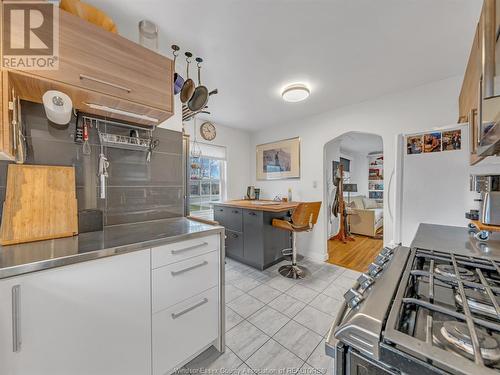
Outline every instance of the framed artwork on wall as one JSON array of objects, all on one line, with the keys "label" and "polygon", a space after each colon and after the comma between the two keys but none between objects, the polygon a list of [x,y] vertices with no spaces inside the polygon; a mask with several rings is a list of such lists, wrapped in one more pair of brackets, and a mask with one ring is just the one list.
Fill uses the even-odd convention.
[{"label": "framed artwork on wall", "polygon": [[257,180],[295,179],[300,177],[300,138],[299,137],[258,145],[256,147],[256,175]]}]

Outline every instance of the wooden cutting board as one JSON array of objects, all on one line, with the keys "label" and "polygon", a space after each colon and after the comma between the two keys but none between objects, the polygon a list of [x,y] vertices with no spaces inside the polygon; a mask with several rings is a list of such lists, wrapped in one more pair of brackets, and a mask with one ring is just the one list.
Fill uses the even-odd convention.
[{"label": "wooden cutting board", "polygon": [[27,165],[10,164],[8,168],[6,194],[3,210],[2,221],[0,231],[0,244],[6,245],[72,236],[78,234],[77,207],[75,177],[74,167]]}]

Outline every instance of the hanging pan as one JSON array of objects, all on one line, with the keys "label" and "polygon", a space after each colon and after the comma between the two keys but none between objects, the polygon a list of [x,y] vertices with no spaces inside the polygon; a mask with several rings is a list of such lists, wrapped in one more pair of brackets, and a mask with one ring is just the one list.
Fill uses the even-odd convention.
[{"label": "hanging pan", "polygon": [[203,58],[196,58],[198,69],[198,85],[195,90],[192,96],[187,105],[189,109],[193,112],[197,112],[204,108],[208,102],[209,96],[218,93],[217,89],[210,91],[209,93],[207,88],[201,84],[201,72],[200,74],[201,68],[201,63],[203,62]]},{"label": "hanging pan", "polygon": [[191,98],[192,97],[195,90],[195,84],[193,80],[189,78],[189,68],[191,60],[189,59],[193,56],[190,52],[186,52],[185,54],[187,63],[187,77],[182,87],[182,89],[180,95],[181,102],[184,103],[188,102]]},{"label": "hanging pan", "polygon": [[[173,80],[174,90],[174,95],[176,95],[180,93],[182,89],[184,82],[184,80],[182,76],[176,72],[175,71]],[[172,45],[171,48],[173,49],[174,61],[174,70],[176,70],[176,59],[178,55],[180,48],[176,45]]]}]

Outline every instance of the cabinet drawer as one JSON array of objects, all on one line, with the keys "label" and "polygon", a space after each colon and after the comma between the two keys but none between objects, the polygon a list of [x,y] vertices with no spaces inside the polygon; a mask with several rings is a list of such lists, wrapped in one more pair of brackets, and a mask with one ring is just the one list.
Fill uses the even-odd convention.
[{"label": "cabinet drawer", "polygon": [[239,232],[235,232],[227,229],[226,234],[226,239],[225,243],[226,247],[226,255],[230,256],[243,257],[243,233]]},{"label": "cabinet drawer", "polygon": [[244,225],[251,224],[256,224],[261,225],[263,218],[263,213],[262,211],[252,210],[245,209],[244,211],[243,209],[243,221]]},{"label": "cabinet drawer", "polygon": [[226,220],[226,207],[220,206],[215,206],[214,204],[214,220],[218,222],[221,226],[225,226]]},{"label": "cabinet drawer", "polygon": [[157,268],[205,253],[219,249],[220,238],[218,234],[197,238],[159,246],[152,249],[152,267]]},{"label": "cabinet drawer", "polygon": [[32,74],[110,95],[173,113],[173,102],[172,83],[173,65],[172,60],[151,51],[116,34],[108,32],[67,12],[60,11],[59,66],[58,70],[43,70],[31,71]]},{"label": "cabinet drawer", "polygon": [[216,287],[153,315],[152,326],[153,375],[162,375],[170,372],[173,368],[184,365],[188,359],[212,343],[218,337],[219,323],[219,309],[218,288]]},{"label": "cabinet drawer", "polygon": [[226,207],[225,219],[226,221],[224,224],[225,227],[230,230],[240,232],[242,231],[243,224],[242,209],[230,207]]},{"label": "cabinet drawer", "polygon": [[152,270],[152,306],[153,314],[179,302],[210,288],[218,285],[219,275],[219,251],[212,251],[212,252]]}]

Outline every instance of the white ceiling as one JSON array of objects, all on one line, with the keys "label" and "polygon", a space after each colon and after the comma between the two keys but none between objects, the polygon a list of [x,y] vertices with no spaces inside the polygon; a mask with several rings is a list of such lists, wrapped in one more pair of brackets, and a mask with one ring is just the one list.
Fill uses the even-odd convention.
[{"label": "white ceiling", "polygon": [[383,142],[382,137],[377,135],[364,133],[353,132],[349,132],[341,136],[341,140],[340,147],[341,152],[348,153],[352,152],[367,155],[370,153],[379,152],[383,152]]},{"label": "white ceiling", "polygon": [[[117,23],[120,34],[132,40],[138,41],[137,22],[142,19],[148,19],[158,24],[160,31],[160,51],[169,55],[172,42],[205,58],[202,79],[209,89],[217,87],[220,95],[212,97],[210,102],[211,120],[219,124],[251,130],[257,130],[273,124],[286,122],[440,79],[463,74],[483,0],[208,0],[86,0],[109,14]],[[279,94],[283,86],[298,81],[309,84],[312,92],[309,99],[300,103],[284,103]]]}]

